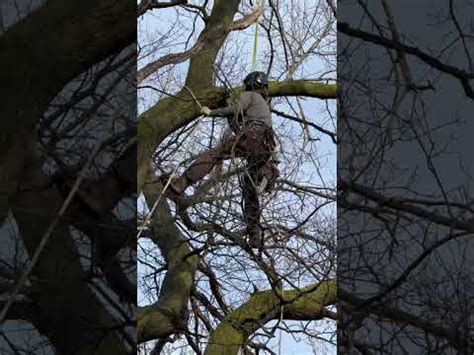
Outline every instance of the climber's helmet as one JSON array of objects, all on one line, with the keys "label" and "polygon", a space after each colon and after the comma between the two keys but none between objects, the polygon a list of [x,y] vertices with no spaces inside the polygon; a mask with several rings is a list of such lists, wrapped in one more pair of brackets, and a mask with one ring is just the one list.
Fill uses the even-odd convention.
[{"label": "climber's helmet", "polygon": [[244,80],[245,89],[248,91],[260,91],[268,89],[268,75],[263,72],[257,71],[249,73]]}]

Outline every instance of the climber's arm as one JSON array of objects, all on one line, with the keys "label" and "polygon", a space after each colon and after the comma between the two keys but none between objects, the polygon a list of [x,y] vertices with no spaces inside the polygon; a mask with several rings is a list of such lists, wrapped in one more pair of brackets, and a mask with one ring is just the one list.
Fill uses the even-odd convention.
[{"label": "climber's arm", "polygon": [[235,107],[233,106],[229,106],[221,108],[210,110],[209,114],[206,116],[213,117],[229,117],[234,116],[235,112]]},{"label": "climber's arm", "polygon": [[251,101],[251,97],[246,91],[240,95],[238,100],[236,104],[225,107],[211,110],[206,107],[202,107],[204,108],[200,111],[207,116],[212,117],[225,117],[229,118],[234,117],[239,113],[243,113],[247,110],[250,105]]}]

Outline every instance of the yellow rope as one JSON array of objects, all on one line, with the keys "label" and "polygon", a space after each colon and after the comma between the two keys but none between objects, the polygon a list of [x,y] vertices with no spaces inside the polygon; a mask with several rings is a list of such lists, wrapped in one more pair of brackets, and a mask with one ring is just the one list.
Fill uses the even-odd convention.
[{"label": "yellow rope", "polygon": [[258,11],[260,11],[258,15],[257,16],[255,29],[254,40],[253,56],[252,65],[252,71],[255,71],[256,69],[257,50],[258,46],[258,34],[259,20],[260,16],[263,11],[261,8],[263,4],[262,5],[262,0],[259,0],[258,3]]}]

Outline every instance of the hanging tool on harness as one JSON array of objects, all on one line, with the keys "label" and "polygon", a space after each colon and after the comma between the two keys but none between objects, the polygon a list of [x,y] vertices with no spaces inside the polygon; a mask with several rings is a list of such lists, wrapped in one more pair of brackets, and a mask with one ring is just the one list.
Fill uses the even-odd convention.
[{"label": "hanging tool on harness", "polygon": [[268,161],[261,173],[261,181],[258,187],[258,193],[263,194],[264,192],[269,193],[273,191],[276,185],[276,181],[280,175],[279,169],[278,168],[276,162],[272,161]]}]

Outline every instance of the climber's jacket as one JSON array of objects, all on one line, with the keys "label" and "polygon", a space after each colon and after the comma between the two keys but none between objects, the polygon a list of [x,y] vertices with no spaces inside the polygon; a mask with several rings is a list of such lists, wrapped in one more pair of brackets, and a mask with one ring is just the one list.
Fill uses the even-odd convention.
[{"label": "climber's jacket", "polygon": [[260,93],[249,91],[245,91],[240,94],[236,104],[227,107],[211,110],[210,117],[227,117],[228,119],[229,125],[234,133],[238,134],[242,129],[244,127],[251,123],[257,123],[264,124],[272,129],[271,111],[270,110],[269,104]]}]

